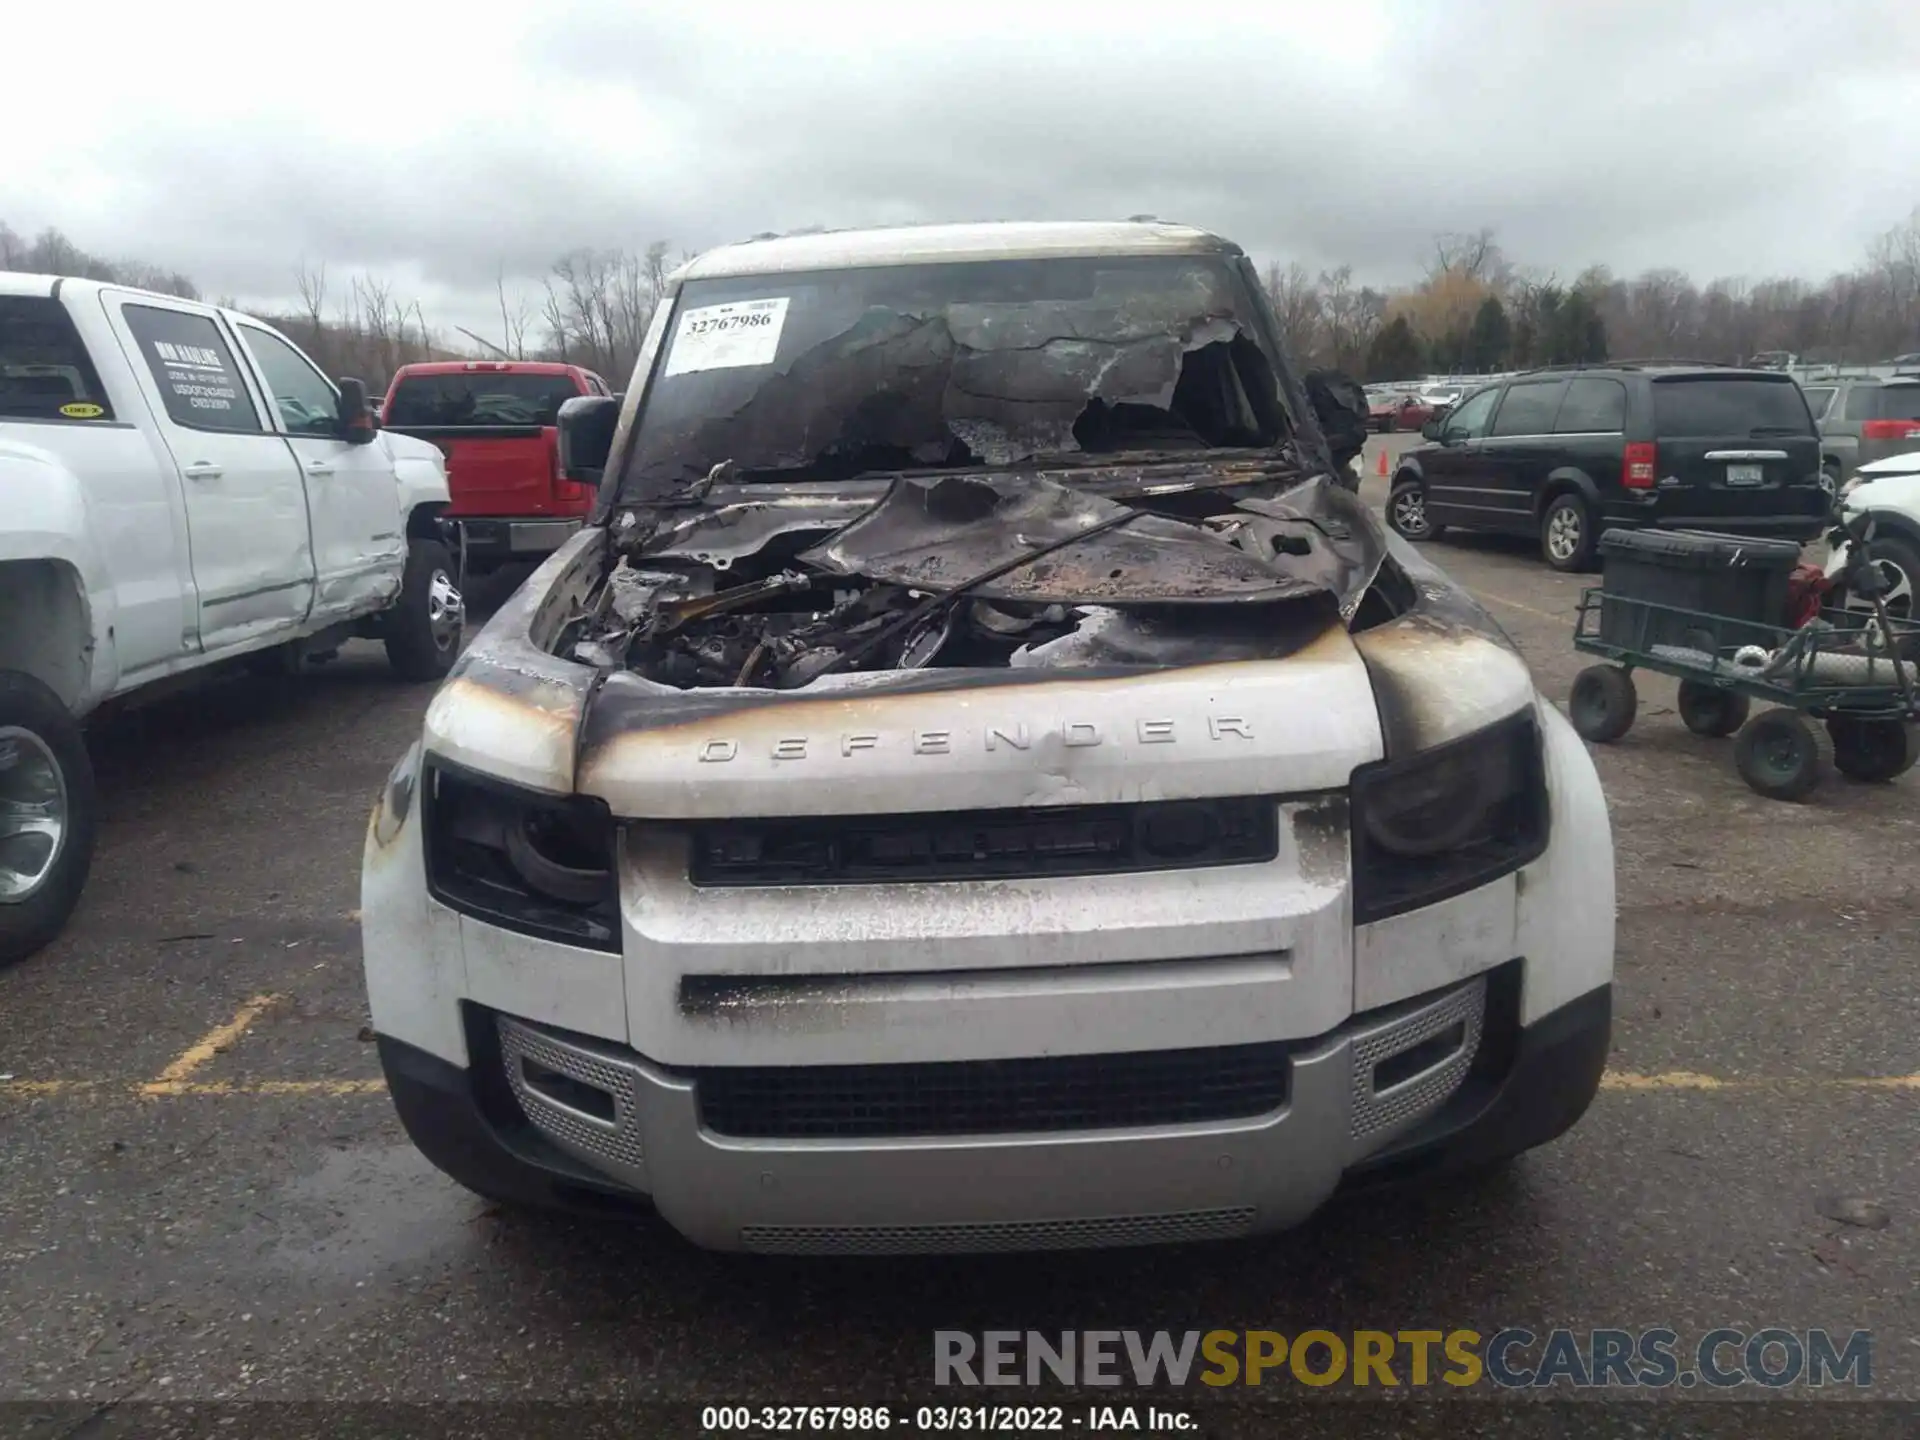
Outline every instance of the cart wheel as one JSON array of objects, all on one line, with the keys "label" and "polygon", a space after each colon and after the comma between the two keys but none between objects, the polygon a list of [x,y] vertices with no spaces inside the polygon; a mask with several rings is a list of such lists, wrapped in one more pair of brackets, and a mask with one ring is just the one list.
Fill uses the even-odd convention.
[{"label": "cart wheel", "polygon": [[1835,767],[1848,778],[1864,783],[1882,783],[1893,780],[1911,768],[1920,756],[1920,747],[1912,727],[1898,720],[1861,718],[1834,714],[1825,723],[1832,742]]},{"label": "cart wheel", "polygon": [[1633,724],[1637,709],[1637,694],[1630,672],[1621,666],[1597,665],[1584,669],[1575,679],[1569,698],[1569,717],[1575,729],[1584,739],[1596,743],[1610,743],[1624,736]]},{"label": "cart wheel", "polygon": [[1721,738],[1733,734],[1747,721],[1751,704],[1745,695],[1695,681],[1682,681],[1679,686],[1678,709],[1684,724],[1693,734],[1709,738]]},{"label": "cart wheel", "polygon": [[1795,801],[1806,798],[1820,783],[1833,759],[1835,747],[1826,729],[1791,707],[1775,707],[1759,713],[1741,729],[1735,743],[1735,761],[1740,774],[1755,792],[1772,799]]}]

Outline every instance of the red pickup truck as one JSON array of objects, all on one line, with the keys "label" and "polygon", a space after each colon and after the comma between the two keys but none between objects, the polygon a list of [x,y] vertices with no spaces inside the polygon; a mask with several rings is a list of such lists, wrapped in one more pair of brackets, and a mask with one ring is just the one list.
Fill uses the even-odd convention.
[{"label": "red pickup truck", "polygon": [[557,548],[578,529],[593,505],[593,489],[561,477],[556,419],[560,404],[573,396],[613,394],[598,374],[563,363],[520,361],[449,361],[405,365],[395,375],[381,411],[383,428],[436,443],[446,457],[451,505],[446,518],[460,526],[466,572],[479,575],[514,560],[539,558]]}]

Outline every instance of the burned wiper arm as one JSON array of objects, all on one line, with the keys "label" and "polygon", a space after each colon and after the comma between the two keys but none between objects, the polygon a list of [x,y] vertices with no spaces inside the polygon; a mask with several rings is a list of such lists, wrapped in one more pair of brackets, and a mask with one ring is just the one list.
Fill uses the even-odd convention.
[{"label": "burned wiper arm", "polygon": [[866,658],[893,637],[907,630],[944,606],[952,604],[970,591],[1065,548],[1122,526],[1148,512],[1128,508],[1069,535],[1026,551],[1010,560],[993,566],[925,599],[854,647],[835,656],[830,662],[808,674],[806,683]]}]

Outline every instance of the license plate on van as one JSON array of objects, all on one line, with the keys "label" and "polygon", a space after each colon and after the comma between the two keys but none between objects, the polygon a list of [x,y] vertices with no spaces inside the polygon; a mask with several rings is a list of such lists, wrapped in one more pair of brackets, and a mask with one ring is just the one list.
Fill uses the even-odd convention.
[{"label": "license plate on van", "polygon": [[1764,480],[1763,466],[1748,464],[1728,465],[1726,478],[1728,486],[1756,486],[1762,484]]}]

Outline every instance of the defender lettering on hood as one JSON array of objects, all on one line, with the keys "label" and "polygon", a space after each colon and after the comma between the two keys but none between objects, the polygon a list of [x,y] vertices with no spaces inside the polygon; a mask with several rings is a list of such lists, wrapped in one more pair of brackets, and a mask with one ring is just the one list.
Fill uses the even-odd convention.
[{"label": "defender lettering on hood", "polygon": [[[951,754],[958,743],[977,742],[989,753],[1004,750],[1022,753],[1033,749],[1034,733],[1024,721],[988,722],[957,743],[954,729],[926,729],[898,734],[844,733],[837,736],[788,736],[774,740],[768,755],[775,760],[806,759],[811,745],[826,744],[828,752],[851,758],[862,752],[898,745],[909,755],[936,756]],[[1053,727],[1049,736],[1068,748],[1093,747],[1107,742],[1110,728],[1095,720],[1066,720]],[[1181,741],[1175,721],[1169,718],[1142,719],[1133,722],[1133,737],[1140,744],[1175,744]],[[1249,722],[1240,716],[1207,716],[1204,737],[1212,740],[1253,738]],[[701,763],[724,763],[739,758],[740,742],[729,738],[711,738],[698,745],[697,756]]]}]

